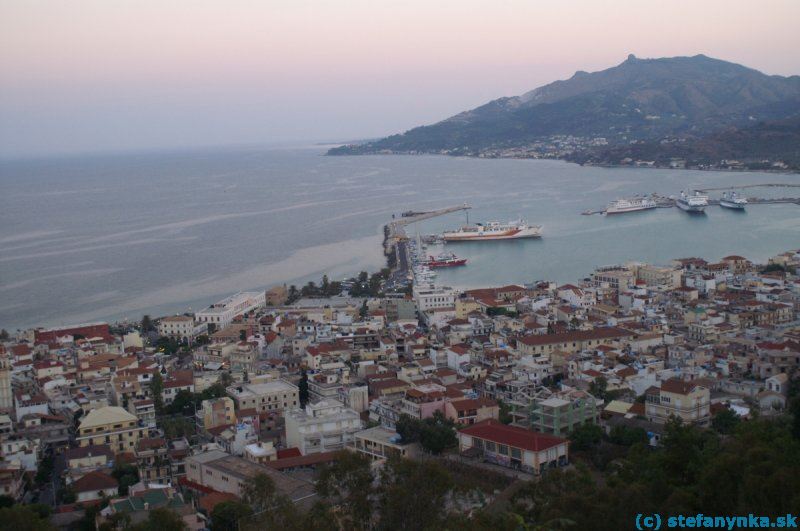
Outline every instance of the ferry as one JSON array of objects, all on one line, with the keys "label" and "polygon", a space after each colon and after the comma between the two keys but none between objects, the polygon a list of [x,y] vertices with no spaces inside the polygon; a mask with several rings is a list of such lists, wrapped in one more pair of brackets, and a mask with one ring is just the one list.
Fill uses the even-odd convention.
[{"label": "ferry", "polygon": [[657,208],[657,203],[653,199],[646,197],[634,197],[632,198],[624,198],[613,201],[609,204],[605,212],[607,215],[612,214],[616,214],[639,211]]},{"label": "ferry", "polygon": [[676,200],[676,206],[689,213],[703,213],[707,205],[708,207],[708,196],[699,194],[701,193],[695,191],[694,195],[688,195],[682,191],[680,195]]},{"label": "ferry", "polygon": [[465,226],[453,231],[447,231],[442,234],[442,239],[447,242],[472,241],[506,240],[510,239],[533,238],[541,237],[541,226],[537,225],[528,225],[526,221],[520,220],[503,223],[496,221]]},{"label": "ferry", "polygon": [[732,191],[730,194],[724,192],[720,201],[720,206],[726,208],[738,210],[744,210],[747,203],[747,199],[738,197],[736,193]]},{"label": "ferry", "polygon": [[428,261],[423,264],[430,268],[436,268],[453,267],[466,265],[467,259],[458,257],[453,253],[444,253],[435,257],[430,255]]}]

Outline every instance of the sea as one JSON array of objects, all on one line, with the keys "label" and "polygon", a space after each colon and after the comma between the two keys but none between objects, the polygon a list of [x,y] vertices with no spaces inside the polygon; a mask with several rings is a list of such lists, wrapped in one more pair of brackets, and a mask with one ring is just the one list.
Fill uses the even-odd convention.
[{"label": "sea", "polygon": [[[800,247],[800,206],[792,204],[749,205],[744,213],[709,206],[706,216],[692,216],[674,208],[604,217],[580,215],[587,209],[601,209],[613,199],[638,194],[678,195],[682,190],[766,183],[800,183],[800,175],[787,174],[586,167],[559,161],[380,155],[328,158],[325,146],[247,147],[9,160],[0,161],[0,327],[11,330],[36,326],[55,326],[101,321],[138,321],[143,314],[158,316],[198,310],[231,293],[285,283],[300,285],[326,275],[335,280],[386,266],[381,247],[383,225],[404,211],[434,209],[470,203],[470,222],[521,219],[543,226],[543,239],[452,244],[446,249],[468,259],[467,266],[441,271],[436,282],[461,288],[550,280],[572,283],[588,276],[596,267],[634,261],[664,264],[677,257],[698,256],[713,260],[735,253],[759,262],[785,250]],[[465,222],[464,211],[411,225],[406,231],[411,236],[456,228]],[[800,189],[757,188],[744,190],[744,196],[774,197],[800,194]]]}]

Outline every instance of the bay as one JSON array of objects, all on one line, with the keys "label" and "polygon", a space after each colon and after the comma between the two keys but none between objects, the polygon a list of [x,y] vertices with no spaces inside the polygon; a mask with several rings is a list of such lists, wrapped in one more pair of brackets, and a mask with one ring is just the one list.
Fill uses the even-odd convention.
[{"label": "bay", "polygon": [[[673,258],[697,255],[713,260],[735,253],[761,261],[783,250],[800,247],[800,207],[792,204],[750,205],[744,214],[710,206],[705,216],[690,216],[675,208],[607,217],[579,215],[584,210],[602,208],[613,199],[638,193],[677,194],[683,189],[779,182],[800,183],[799,175],[586,167],[550,160],[495,160],[426,156],[325,157],[319,145],[287,148],[251,147],[168,152],[83,156],[0,162],[0,326],[8,329],[114,319],[138,320],[142,314],[163,315],[196,309],[238,290],[262,289],[276,283],[302,284],[326,274],[335,279],[382,267],[382,227],[394,213],[471,203],[470,221],[508,220],[520,217],[544,227],[542,240],[453,244],[448,248],[469,260],[468,266],[441,272],[437,281],[462,288],[549,279],[566,282],[586,277],[597,266],[635,260],[664,264]],[[432,233],[462,225],[465,215],[458,213],[416,224],[408,232]],[[744,195],[775,196],[791,194],[786,189],[748,189]]]}]

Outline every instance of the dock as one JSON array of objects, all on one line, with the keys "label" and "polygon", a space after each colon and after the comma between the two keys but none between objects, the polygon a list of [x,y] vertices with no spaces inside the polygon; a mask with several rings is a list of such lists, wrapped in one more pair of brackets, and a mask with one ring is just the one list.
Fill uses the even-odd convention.
[{"label": "dock", "polygon": [[411,281],[410,274],[408,248],[406,243],[408,238],[405,229],[407,225],[444,215],[473,208],[468,204],[464,204],[430,211],[418,212],[413,215],[394,218],[390,223],[385,226],[384,254],[389,257],[394,251],[396,258],[395,266],[391,274],[390,283],[394,286],[401,286],[405,282]]}]

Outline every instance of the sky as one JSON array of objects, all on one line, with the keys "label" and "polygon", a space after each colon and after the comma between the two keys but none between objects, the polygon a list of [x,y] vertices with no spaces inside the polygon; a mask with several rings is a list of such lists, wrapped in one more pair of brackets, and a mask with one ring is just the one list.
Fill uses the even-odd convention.
[{"label": "sky", "polygon": [[0,157],[92,152],[294,142],[340,141],[379,137],[436,121],[498,97],[516,95],[581,70],[597,71],[621,63],[630,52],[641,58],[704,54],[780,75],[800,74],[800,0],[667,0],[544,0],[315,0],[0,0]]}]

